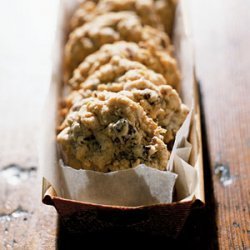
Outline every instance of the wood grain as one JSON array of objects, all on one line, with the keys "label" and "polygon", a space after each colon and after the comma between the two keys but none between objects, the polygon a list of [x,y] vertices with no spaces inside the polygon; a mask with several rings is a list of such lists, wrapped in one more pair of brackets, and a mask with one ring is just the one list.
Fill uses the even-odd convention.
[{"label": "wood grain", "polygon": [[[193,0],[192,17],[196,56],[197,70],[201,83],[202,100],[204,107],[204,112],[206,119],[206,124],[211,164],[211,169],[216,206],[216,218],[218,230],[218,240],[220,249],[250,249],[250,243],[250,143],[250,101],[249,97],[250,85],[250,73],[249,69],[250,59],[250,52],[249,48],[250,36],[250,31],[249,27],[250,19],[249,13],[250,5],[250,1],[235,1],[231,0],[227,1],[220,0],[204,1]],[[230,171],[232,184],[223,185],[218,176],[215,175],[214,168],[216,164],[220,164],[228,166]]]},{"label": "wood grain", "polygon": [[50,49],[53,29],[53,4],[44,3],[34,0],[27,0],[23,1],[2,1],[0,9],[0,27],[1,31],[0,48],[0,111],[1,115],[0,124],[0,243],[0,249],[54,249],[56,245],[57,223],[56,213],[53,208],[47,207],[41,203],[41,172],[38,166],[37,141],[39,131],[41,112],[48,87],[50,74],[49,67],[50,57]]},{"label": "wood grain", "polygon": [[[249,249],[250,227],[250,124],[250,101],[249,97],[250,87],[250,31],[249,27],[250,19],[249,11],[250,7],[250,2],[245,0],[213,0],[209,1],[201,0],[190,0],[197,67],[197,71],[201,84],[201,90],[203,113],[204,146],[207,210],[193,212],[178,240],[161,239],[150,237],[129,235],[132,239],[147,244],[151,242],[163,242],[171,249],[179,248],[208,249]],[[57,220],[56,213],[53,208],[41,204],[41,171],[38,166],[37,146],[37,139],[39,132],[40,116],[48,86],[50,74],[50,52],[55,16],[55,1],[26,0],[22,1],[14,0],[2,2],[0,10],[0,27],[1,31],[0,48],[0,165],[0,249],[53,249],[57,247],[61,249],[68,249],[73,247],[72,242],[79,243],[78,239],[66,233],[63,226],[59,224],[59,235],[57,231]],[[214,171],[215,164],[228,165],[231,176],[231,184],[224,185]],[[110,234],[100,235],[85,236],[82,240],[95,242],[97,238],[104,244],[110,245]],[[117,232],[114,236],[122,241],[124,236],[124,232]]]}]

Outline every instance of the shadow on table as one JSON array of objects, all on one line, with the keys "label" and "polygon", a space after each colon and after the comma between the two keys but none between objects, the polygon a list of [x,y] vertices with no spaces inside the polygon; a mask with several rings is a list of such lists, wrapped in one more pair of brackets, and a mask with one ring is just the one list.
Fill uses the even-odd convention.
[{"label": "shadow on table", "polygon": [[199,88],[200,100],[202,129],[204,170],[206,207],[203,209],[194,209],[189,216],[181,233],[177,239],[172,239],[160,236],[154,236],[142,233],[133,233],[121,230],[119,231],[111,231],[100,233],[93,233],[81,235],[71,234],[66,230],[60,220],[58,222],[58,229],[59,227],[57,246],[58,249],[81,249],[89,247],[100,246],[103,248],[108,247],[122,248],[120,247],[132,247],[138,245],[142,247],[147,246],[154,245],[154,248],[163,246],[167,249],[218,249],[216,221],[216,212],[213,189],[208,145],[207,140],[205,116],[203,106],[201,92]]}]

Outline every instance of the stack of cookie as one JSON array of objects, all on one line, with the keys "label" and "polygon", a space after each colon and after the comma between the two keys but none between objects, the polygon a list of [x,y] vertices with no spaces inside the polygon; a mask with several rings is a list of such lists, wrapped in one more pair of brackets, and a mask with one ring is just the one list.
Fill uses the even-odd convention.
[{"label": "stack of cookie", "polygon": [[71,32],[65,47],[65,82],[71,89],[64,101],[64,120],[59,127],[59,132],[57,139],[61,155],[65,163],[73,168],[107,172],[131,168],[141,164],[162,170],[166,169],[167,164],[176,133],[184,121],[188,113],[188,109],[181,101],[177,91],[180,84],[180,76],[176,61],[173,56],[173,47],[169,37],[165,31],[170,32],[174,14],[174,0],[86,0],[79,7],[74,14],[70,22]]}]

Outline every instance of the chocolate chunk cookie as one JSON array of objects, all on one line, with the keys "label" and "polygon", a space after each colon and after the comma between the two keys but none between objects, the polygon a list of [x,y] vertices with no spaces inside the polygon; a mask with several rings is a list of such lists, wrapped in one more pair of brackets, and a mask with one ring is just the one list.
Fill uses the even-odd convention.
[{"label": "chocolate chunk cookie", "polygon": [[86,169],[103,172],[113,171],[131,168],[143,163],[148,166],[162,170],[165,170],[169,157],[169,152],[162,139],[161,133],[165,131],[157,125],[152,119],[148,117],[140,105],[125,96],[115,93],[100,92],[97,97],[85,98],[82,105],[78,111],[72,113],[71,117],[67,122],[67,126],[57,135],[57,140],[63,159],[67,165],[77,169]]}]

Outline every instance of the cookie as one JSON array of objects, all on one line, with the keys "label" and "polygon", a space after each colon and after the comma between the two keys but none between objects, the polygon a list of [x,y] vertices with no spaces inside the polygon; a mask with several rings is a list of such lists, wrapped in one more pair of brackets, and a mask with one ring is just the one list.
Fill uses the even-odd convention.
[{"label": "cookie", "polygon": [[149,26],[143,25],[138,17],[132,12],[121,12],[115,13],[111,12],[97,17],[91,21],[76,29],[71,33],[65,47],[65,80],[72,76],[71,75],[73,71],[87,56],[96,51],[103,45],[112,43],[123,40],[126,41],[131,41],[143,45],[166,51],[172,51],[172,47],[168,36],[163,32]]},{"label": "cookie", "polygon": [[89,0],[84,0],[74,12],[71,18],[69,25],[69,27],[71,31],[81,26],[92,19],[93,19],[92,14],[94,12],[97,5],[99,1]]},{"label": "cookie", "polygon": [[174,23],[175,15],[175,11],[177,3],[177,0],[154,0],[155,2],[155,6],[159,19],[160,17],[161,22],[164,26],[165,27],[165,31],[171,36],[172,34]]},{"label": "cookie", "polygon": [[180,81],[180,74],[177,65],[176,60],[169,54],[162,51],[156,51],[155,49],[142,47],[132,42],[119,41],[113,44],[107,44],[103,46],[96,52],[90,55],[74,70],[73,75],[69,82],[70,86],[74,89],[79,89],[81,83],[85,81],[88,76],[92,74],[96,71],[102,66],[110,62],[114,56],[118,56],[122,58],[125,58],[130,60],[139,62],[147,67],[152,70],[163,75],[166,79],[167,83],[175,88],[178,88]]},{"label": "cookie", "polygon": [[158,125],[165,129],[164,138],[164,142],[169,145],[173,143],[177,132],[183,123],[188,114],[189,110],[186,105],[183,104],[177,92],[171,86],[167,85],[161,85],[157,86],[149,81],[144,79],[140,79],[135,81],[126,83],[124,86],[124,91],[119,92],[123,95],[125,95],[139,104],[144,109],[148,116],[152,118]]},{"label": "cookie", "polygon": [[[109,65],[105,71],[106,66],[103,66],[105,70],[102,70],[97,74],[90,77],[90,81],[85,86],[78,90],[72,91],[62,100],[61,105],[61,116],[64,117],[68,114],[70,109],[74,104],[74,111],[82,105],[75,105],[80,101],[85,98],[87,98],[93,95],[93,91],[98,90],[96,91],[101,91],[118,92],[124,90],[124,86],[129,82],[133,82],[142,78],[149,81],[155,85],[165,85],[166,82],[162,75],[156,73],[152,71],[147,69],[139,64],[140,65],[134,64],[129,64],[126,69],[122,64],[120,70],[119,66]],[[112,70],[110,74],[105,74],[103,75],[115,76],[107,79],[106,77],[100,78],[97,76],[102,76],[102,72],[108,72],[108,70]],[[118,68],[117,72],[121,72],[118,74],[113,73],[116,67]],[[136,70],[135,68],[134,66],[138,66]],[[115,57],[114,59],[111,61],[115,61]],[[132,68],[134,69],[130,69],[129,66]],[[132,63],[130,61],[127,62]]]},{"label": "cookie", "polygon": [[[150,81],[153,85],[166,85],[166,82],[162,75],[158,74],[153,71],[149,70],[137,63],[135,64],[132,62],[128,61],[128,65],[124,67],[126,65],[126,61],[121,65],[117,65],[113,64],[105,66],[103,70],[102,69],[94,75],[91,76],[89,81],[85,83],[85,86],[78,90],[72,91],[65,97],[61,103],[61,114],[63,118],[68,114],[70,109],[74,104],[74,110],[78,109],[75,104],[83,99],[92,96],[94,90],[101,91],[118,92],[124,90],[126,84],[130,82],[134,82],[138,80],[142,79]],[[115,74],[114,71],[117,67],[118,74]],[[102,79],[103,72],[109,73],[104,75]],[[112,61],[117,61],[114,57]],[[118,62],[122,62],[119,59]],[[105,77],[107,74],[108,78]],[[136,68],[135,66],[139,66]],[[79,107],[80,105],[76,105]]]},{"label": "cookie", "polygon": [[142,24],[148,25],[154,27],[158,29],[163,30],[164,28],[155,6],[155,2],[152,0],[102,0],[97,3],[89,0],[84,1],[74,13],[71,19],[70,24],[70,29],[73,30],[78,27],[92,20],[97,16],[110,12],[131,11],[135,12],[136,15],[140,17]]},{"label": "cookie", "polygon": [[[138,62],[128,60],[128,59],[117,57],[119,56],[114,56],[109,63],[104,65],[88,77],[85,81],[80,84],[80,88],[86,90],[98,90],[100,87],[100,85],[108,85],[110,91],[115,92],[121,91],[122,87],[119,80],[120,76],[121,77],[127,72],[130,70],[135,69],[140,69],[146,71],[147,69],[145,66]],[[106,87],[108,86],[104,86],[104,88]]]},{"label": "cookie", "polygon": [[71,113],[71,119],[68,120],[67,126],[58,134],[57,139],[58,145],[63,159],[66,164],[77,169],[85,169],[103,172],[107,172],[132,168],[142,163],[154,168],[165,170],[169,157],[169,152],[165,144],[162,139],[161,133],[164,132],[153,120],[148,117],[141,106],[137,103],[128,98],[117,93],[100,92],[98,96],[84,99],[82,105],[78,111]]},{"label": "cookie", "polygon": [[71,108],[71,113],[79,109],[84,98],[98,95],[100,91],[111,91],[115,92],[120,91],[119,94],[125,96],[138,103],[139,103],[149,117],[153,119],[158,125],[165,129],[164,136],[164,142],[168,144],[172,143],[178,130],[183,123],[189,111],[187,107],[182,102],[177,92],[171,86],[164,84],[164,80],[159,82],[158,74],[148,70],[131,70],[118,79],[116,83],[103,84],[99,84],[96,89],[99,90],[95,92],[88,90],[83,90],[75,91],[68,97],[67,102],[68,108]]},{"label": "cookie", "polygon": [[97,90],[100,91],[105,91],[103,90],[114,92],[122,91],[122,90],[126,89],[126,85],[131,82],[131,83],[134,82],[142,80],[148,81],[154,85],[158,86],[161,85],[165,85],[167,84],[165,80],[161,74],[158,74],[151,70],[147,69],[142,69],[138,68],[140,69],[133,69],[126,71],[123,75],[116,78],[114,82],[110,82],[106,83],[104,82],[100,82],[97,86]]}]

